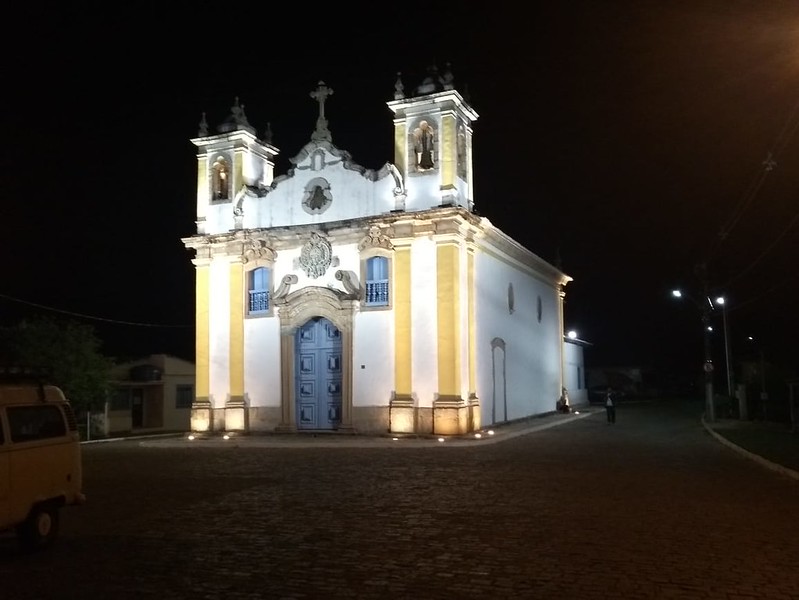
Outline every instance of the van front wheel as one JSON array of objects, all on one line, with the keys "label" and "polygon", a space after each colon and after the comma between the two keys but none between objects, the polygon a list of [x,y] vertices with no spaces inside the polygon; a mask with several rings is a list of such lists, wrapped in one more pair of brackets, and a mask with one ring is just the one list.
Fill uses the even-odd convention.
[{"label": "van front wheel", "polygon": [[17,535],[22,548],[26,551],[34,551],[43,549],[51,544],[56,538],[58,534],[59,524],[59,515],[57,507],[50,505],[41,505],[33,508],[27,520],[17,528]]}]

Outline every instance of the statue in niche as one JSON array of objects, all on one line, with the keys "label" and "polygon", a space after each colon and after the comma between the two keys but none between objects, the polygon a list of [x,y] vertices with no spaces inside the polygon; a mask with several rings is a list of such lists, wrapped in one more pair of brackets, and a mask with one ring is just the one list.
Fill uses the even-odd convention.
[{"label": "statue in niche", "polygon": [[419,125],[413,132],[413,143],[416,160],[416,167],[418,171],[432,170],[435,166],[434,161],[434,130],[426,120],[422,120]]}]

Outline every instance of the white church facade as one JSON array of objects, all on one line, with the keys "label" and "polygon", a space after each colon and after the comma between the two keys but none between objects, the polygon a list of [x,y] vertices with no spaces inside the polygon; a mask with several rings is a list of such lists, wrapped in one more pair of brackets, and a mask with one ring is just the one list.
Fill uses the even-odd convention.
[{"label": "white church facade", "polygon": [[387,103],[394,122],[395,161],[373,171],[354,163],[347,152],[334,146],[324,111],[332,90],[322,82],[311,95],[320,108],[312,138],[297,154],[287,175],[274,175],[275,145],[257,137],[237,101],[230,118],[211,134],[203,117],[199,136],[192,140],[198,151],[197,233],[182,242],[193,252],[196,275],[196,393],[190,425],[195,433],[313,432],[331,429],[338,432],[455,435],[553,410],[565,382],[564,309],[565,285],[572,279],[475,213],[472,159],[473,125],[478,116],[452,84],[451,75],[432,73],[408,97],[398,79],[393,100]]}]

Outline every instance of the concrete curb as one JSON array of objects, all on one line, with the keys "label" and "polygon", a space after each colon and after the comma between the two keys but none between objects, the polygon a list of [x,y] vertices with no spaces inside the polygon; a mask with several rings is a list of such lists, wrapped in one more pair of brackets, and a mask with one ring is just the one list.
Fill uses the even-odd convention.
[{"label": "concrete curb", "polygon": [[703,415],[701,422],[706,431],[714,438],[722,444],[749,459],[759,464],[764,467],[793,479],[799,480],[799,472],[768,460],[733,443],[714,430],[707,424]]}]

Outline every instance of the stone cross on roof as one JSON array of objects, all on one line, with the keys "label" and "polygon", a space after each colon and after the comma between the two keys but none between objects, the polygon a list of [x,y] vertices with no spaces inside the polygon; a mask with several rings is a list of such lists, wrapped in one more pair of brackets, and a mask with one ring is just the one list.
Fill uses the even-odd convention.
[{"label": "stone cross on roof", "polygon": [[326,99],[334,93],[333,89],[328,87],[324,82],[320,80],[317,89],[309,95],[319,103],[319,116],[316,124],[316,128],[312,136],[312,141],[332,141],[332,137],[327,125],[327,121],[325,117],[324,106]]}]

